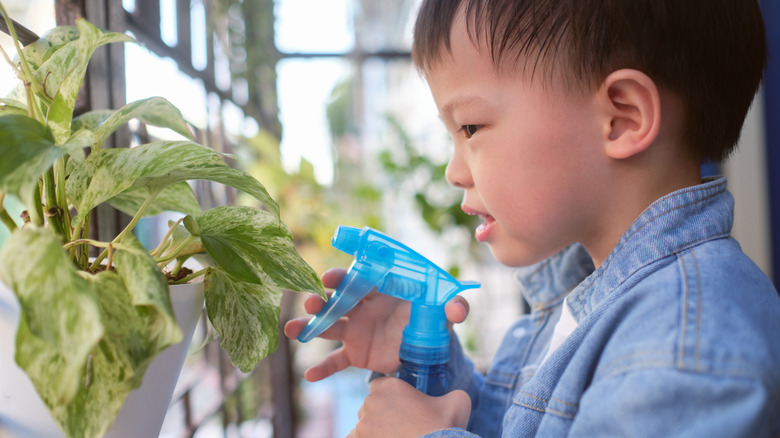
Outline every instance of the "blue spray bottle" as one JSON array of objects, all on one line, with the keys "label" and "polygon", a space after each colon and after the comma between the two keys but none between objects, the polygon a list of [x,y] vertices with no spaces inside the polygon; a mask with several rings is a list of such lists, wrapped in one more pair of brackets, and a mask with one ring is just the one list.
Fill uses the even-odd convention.
[{"label": "blue spray bottle", "polygon": [[409,322],[404,330],[399,355],[400,360],[399,377],[426,394],[436,396],[444,394],[448,388],[446,365],[449,360],[449,333],[446,326],[444,304],[460,291],[480,287],[478,282],[459,282],[435,264],[401,243],[377,231],[367,227],[361,229],[339,225],[332,240],[332,246],[355,257],[347,274],[319,313],[313,317],[298,336],[298,341],[307,342],[322,333],[352,308],[375,287],[381,293],[412,302]]}]

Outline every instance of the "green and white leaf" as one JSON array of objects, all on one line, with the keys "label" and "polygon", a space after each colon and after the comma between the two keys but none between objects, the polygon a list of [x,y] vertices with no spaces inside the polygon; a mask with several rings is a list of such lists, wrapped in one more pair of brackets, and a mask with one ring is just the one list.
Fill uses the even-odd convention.
[{"label": "green and white leaf", "polygon": [[98,127],[115,112],[112,110],[102,109],[100,110],[94,110],[86,112],[72,119],[71,128],[74,132],[83,129],[95,132]]},{"label": "green and white leaf", "polygon": [[94,149],[99,150],[102,145],[108,137],[120,127],[132,119],[137,118],[146,123],[155,126],[168,128],[190,140],[194,140],[192,133],[178,108],[162,97],[154,97],[137,101],[126,105],[106,119],[95,131]]},{"label": "green and white leaf", "polygon": [[[154,200],[148,207],[145,212],[145,216],[153,216],[168,211],[174,211],[186,214],[197,215],[201,213],[201,209],[193,191],[187,182],[180,182],[166,187]],[[113,206],[119,210],[133,217],[150,194],[147,188],[136,186],[132,186],[123,192],[107,201]]]},{"label": "green and white leaf", "polygon": [[[59,26],[54,28],[45,34],[35,42],[29,44],[23,48],[25,57],[33,70],[38,70],[44,61],[48,60],[57,49],[66,43],[77,40],[79,36],[78,29],[74,26]],[[16,62],[19,61],[17,56]]]},{"label": "green and white leaf", "polygon": [[146,346],[144,312],[132,304],[125,284],[115,272],[102,272],[90,278],[91,286],[100,292],[98,296],[102,316],[105,326],[105,335],[91,352],[86,373],[82,379],[77,397],[69,404],[50,406],[52,414],[68,437],[100,437],[104,435],[114,420],[130,391],[138,387],[149,362],[149,350]]},{"label": "green and white leaf", "polygon": [[102,437],[110,426],[129,393],[140,386],[144,375],[153,358],[164,349],[181,340],[182,335],[174,317],[165,278],[157,268],[154,262],[134,236],[128,235],[122,241],[115,258],[116,272],[104,271],[88,278],[93,290],[97,291],[98,302],[105,332],[99,343],[90,352],[86,373],[80,381],[79,392],[72,402],[65,405],[57,404],[50,405],[54,417],[69,437]]},{"label": "green and white leaf", "polygon": [[[121,33],[105,33],[84,19],[77,19],[79,37],[77,41],[68,43],[59,48],[41,67],[36,73],[36,78],[43,84],[45,79],[45,95],[54,97],[47,115],[48,125],[57,144],[65,143],[71,132],[71,124],[76,98],[81,87],[88,63],[95,49],[102,45],[115,42],[126,42],[135,41],[130,37]],[[75,45],[76,51],[76,56],[71,52]],[[65,72],[64,77],[56,77]],[[49,81],[55,82],[49,86]]]},{"label": "green and white leaf", "polygon": [[57,237],[46,229],[27,226],[11,235],[0,252],[0,277],[15,293],[21,307],[20,322],[16,345],[16,361],[25,371],[48,406],[69,404],[75,397],[84,379],[85,367],[92,350],[102,337],[104,330],[95,293],[86,280],[82,278],[68,258]]},{"label": "green and white leaf", "polygon": [[[177,259],[186,258],[193,255],[205,253],[205,250],[200,239],[196,237],[193,237],[184,225],[178,225],[174,230],[172,236],[171,243],[168,248],[170,251],[178,248],[187,242],[184,246],[180,248]],[[200,263],[207,266],[214,265],[212,263]],[[173,221],[169,221],[169,227],[173,225]]]},{"label": "green and white leaf", "polygon": [[0,117],[0,190],[15,195],[25,204],[28,209],[32,209],[33,191],[38,189],[38,182],[42,174],[51,167],[55,160],[65,155],[65,149],[55,146],[45,127],[37,121],[19,114]]},{"label": "green and white leaf", "polygon": [[282,292],[278,287],[272,284],[253,284],[237,280],[220,269],[213,269],[204,277],[206,306],[209,319],[220,336],[220,345],[229,355],[233,364],[245,372],[249,372],[265,357],[276,349],[278,342],[280,318],[280,307]]},{"label": "green and white leaf", "polygon": [[270,213],[255,208],[240,206],[223,206],[206,211],[196,220],[200,229],[202,243],[208,253],[219,267],[239,280],[251,283],[264,284],[271,282],[283,288],[303,292],[313,292],[325,297],[324,290],[318,275],[297,253],[291,233],[284,224],[278,224]]},{"label": "green and white leaf", "polygon": [[144,308],[145,321],[145,338],[152,355],[181,340],[182,335],[179,327],[176,322],[169,294],[167,280],[146,250],[132,234],[126,234],[120,243],[124,248],[116,253],[115,260],[115,266],[118,273],[127,288],[134,306]]},{"label": "green and white leaf", "polygon": [[162,141],[142,145],[134,148],[103,149],[89,156],[86,160],[75,167],[67,183],[67,195],[73,202],[79,214],[73,217],[74,225],[79,223],[91,209],[123,192],[132,186],[146,187],[152,194],[157,194],[166,187],[182,181],[202,179],[219,182],[239,189],[254,197],[271,209],[275,218],[279,218],[279,209],[262,184],[248,174],[230,167],[224,162],[219,153],[210,148],[187,141]]},{"label": "green and white leaf", "polygon": [[84,148],[91,147],[94,141],[94,134],[92,131],[85,129],[74,130],[69,139],[61,146],[67,151],[71,158],[78,163],[84,160],[86,155],[85,156]]},{"label": "green and white leaf", "polygon": [[13,99],[5,98],[0,98],[0,116],[4,116],[13,114],[26,116],[28,113],[26,106],[21,102],[17,100]]},{"label": "green and white leaf", "polygon": [[99,292],[100,306],[106,334],[92,352],[86,374],[77,397],[68,406],[54,406],[53,415],[70,437],[102,437],[112,423],[130,392],[140,386],[144,375],[153,358],[165,347],[180,340],[181,333],[173,318],[165,284],[159,285],[159,272],[148,271],[148,264],[143,259],[149,257],[137,248],[141,246],[132,238],[123,242],[130,251],[119,251],[117,255],[117,272],[102,272],[90,278],[93,288]]}]

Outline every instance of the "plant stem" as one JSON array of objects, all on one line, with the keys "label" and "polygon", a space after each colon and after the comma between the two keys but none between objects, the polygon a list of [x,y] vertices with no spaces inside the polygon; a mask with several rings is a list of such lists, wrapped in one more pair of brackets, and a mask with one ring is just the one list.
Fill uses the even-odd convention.
[{"label": "plant stem", "polygon": [[62,208],[57,204],[56,193],[56,188],[54,172],[54,168],[49,168],[49,170],[44,173],[43,179],[46,196],[45,201],[45,213],[48,218],[48,220],[55,232],[61,236],[65,241],[69,240],[66,235],[65,229],[62,218]]},{"label": "plant stem", "polygon": [[17,225],[15,221],[11,217],[7,211],[4,206],[4,202],[5,194],[4,192],[0,191],[0,219],[8,229],[12,232],[17,229]]},{"label": "plant stem", "polygon": [[159,244],[155,249],[150,252],[150,255],[156,256],[162,252],[167,248],[167,244],[169,239],[173,233],[176,227],[182,222],[184,218],[182,216],[174,225],[170,226],[168,230],[161,240]]},{"label": "plant stem", "polygon": [[66,242],[72,239],[71,216],[66,195],[66,182],[65,177],[67,162],[67,156],[56,160],[53,167],[55,180],[55,193],[56,203],[59,207],[62,213],[62,219]]},{"label": "plant stem", "polygon": [[[152,194],[146,199],[130,222],[112,241],[112,243],[119,243],[127,233],[131,232],[143,216],[145,212],[159,193],[159,192]],[[92,264],[90,265],[89,270],[93,272],[99,267],[101,262],[108,255],[108,248],[101,252]]]},{"label": "plant stem", "polygon": [[184,284],[200,276],[204,275],[209,272],[212,268],[208,267],[201,270],[182,278],[174,282],[173,284]]},{"label": "plant stem", "polygon": [[110,242],[103,242],[85,238],[71,241],[63,245],[63,249],[67,249],[78,245],[85,244],[91,245],[96,247],[107,248],[123,249],[125,247],[119,244],[114,244]]},{"label": "plant stem", "polygon": [[128,225],[113,239],[112,243],[119,243],[126,234],[131,232],[138,223],[154,200],[159,192],[152,194],[146,199]]},{"label": "plant stem", "polygon": [[41,122],[45,121],[38,106],[37,101],[32,94],[30,88],[38,85],[34,78],[32,71],[24,53],[23,49],[19,41],[17,33],[14,25],[1,2],[0,4],[0,11],[15,45],[20,61],[21,68],[24,78],[24,82],[26,90],[29,116]]},{"label": "plant stem", "polygon": [[[87,244],[82,245],[80,250],[81,252],[81,262],[82,270],[87,269],[89,262],[89,248]],[[91,221],[91,214],[88,214],[85,218],[82,224],[83,228],[79,232],[80,237],[86,234],[89,238],[89,232]]]},{"label": "plant stem", "polygon": [[107,248],[108,252],[108,256],[106,266],[106,271],[110,271],[112,266],[114,251],[112,243],[109,243]]},{"label": "plant stem", "polygon": [[38,187],[34,188],[32,205],[28,207],[28,212],[30,219],[31,223],[41,226],[44,224],[43,217],[43,213],[41,195],[41,188],[39,183]]},{"label": "plant stem", "polygon": [[171,275],[174,276],[178,275],[184,263],[184,259],[183,258],[181,259],[177,259],[177,261],[174,267],[171,272]]},{"label": "plant stem", "polygon": [[173,250],[161,257],[155,259],[155,262],[159,264],[168,262],[173,259],[177,257],[182,250],[190,243],[195,240],[195,236],[189,236],[178,246]]}]

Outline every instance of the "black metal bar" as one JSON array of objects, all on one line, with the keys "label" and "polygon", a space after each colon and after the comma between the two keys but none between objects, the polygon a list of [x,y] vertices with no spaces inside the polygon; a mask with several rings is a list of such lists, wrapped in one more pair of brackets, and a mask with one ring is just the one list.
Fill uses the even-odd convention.
[{"label": "black metal bar", "polygon": [[770,274],[775,284],[780,286],[780,177],[777,171],[780,161],[780,154],[778,150],[780,144],[780,74],[780,30],[777,25],[777,21],[780,17],[780,5],[775,1],[766,0],[761,2],[762,10],[765,19],[769,52],[767,68],[764,79],[764,98],[766,146],[770,219],[770,234],[767,238],[771,241],[772,269]]},{"label": "black metal bar", "polygon": [[[30,44],[38,40],[39,36],[35,33],[22,25],[15,20],[11,19],[12,24],[16,32],[18,39],[21,44],[25,46]],[[0,30],[9,35],[11,35],[10,31],[5,21],[6,20],[0,20]]]},{"label": "black metal bar", "polygon": [[279,52],[278,56],[283,59],[296,58],[343,58],[361,61],[371,58],[392,59],[409,59],[411,56],[411,52],[407,51],[386,50],[370,51],[355,50],[348,52]]}]

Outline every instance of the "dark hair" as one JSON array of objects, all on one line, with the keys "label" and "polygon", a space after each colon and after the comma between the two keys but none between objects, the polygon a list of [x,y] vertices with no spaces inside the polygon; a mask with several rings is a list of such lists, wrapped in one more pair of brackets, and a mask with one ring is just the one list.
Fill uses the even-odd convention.
[{"label": "dark hair", "polygon": [[622,68],[630,68],[644,72],[660,87],[680,97],[684,105],[683,136],[693,155],[703,160],[722,161],[732,152],[739,138],[744,119],[761,81],[766,61],[766,41],[764,24],[758,0],[424,0],[414,30],[413,62],[423,72],[439,64],[450,51],[450,30],[457,13],[465,13],[468,34],[475,40],[484,37],[497,69],[507,66],[519,67],[560,79],[565,86],[589,89],[599,85],[612,72]]}]

